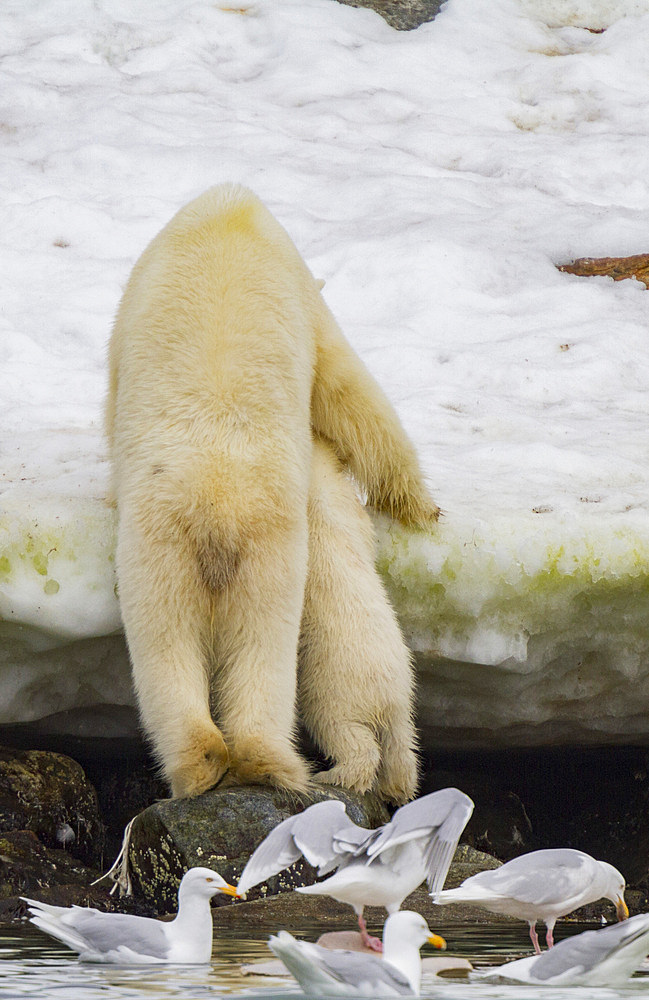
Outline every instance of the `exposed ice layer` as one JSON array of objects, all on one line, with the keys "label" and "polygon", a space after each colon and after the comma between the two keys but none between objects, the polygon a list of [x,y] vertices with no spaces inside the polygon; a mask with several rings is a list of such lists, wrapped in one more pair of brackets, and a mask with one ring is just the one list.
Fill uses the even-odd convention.
[{"label": "exposed ice layer", "polygon": [[[0,725],[27,722],[72,712],[74,717],[62,717],[53,730],[79,734],[79,717],[91,719],[101,705],[133,707],[134,699],[115,586],[114,558],[115,512],[99,499],[44,495],[38,488],[25,484],[3,494],[0,513]],[[94,733],[106,735],[112,730],[104,721]],[[120,720],[115,735],[127,735]]]},{"label": "exposed ice layer", "polygon": [[[43,633],[29,626],[17,626],[0,623],[0,725],[12,725],[46,720],[40,731],[81,736],[131,736],[136,732],[135,703],[125,642],[122,634],[53,644],[49,635],[42,645]],[[110,716],[106,716],[105,707],[110,708]]]},{"label": "exposed ice layer", "polygon": [[111,633],[121,628],[114,567],[115,514],[103,501],[86,497],[72,498],[59,495],[49,496],[36,486],[5,491],[0,507],[0,621],[32,629],[34,648],[40,650],[72,640]]},{"label": "exposed ice layer", "polygon": [[382,522],[379,562],[419,667],[419,719],[425,744],[438,747],[519,745],[647,743],[649,734],[649,530],[643,515],[589,517],[558,525],[551,515],[501,518],[489,524],[453,521],[441,527],[435,538],[413,536]]},{"label": "exposed ice layer", "polygon": [[[382,517],[376,517],[379,538],[378,563],[419,667],[419,712],[424,741],[437,746],[492,746],[504,744],[643,742],[649,740],[649,528],[642,514],[558,519],[551,514],[503,517],[487,522],[447,515],[433,534],[407,532]],[[106,735],[133,735],[134,715],[117,711],[134,705],[126,648],[119,626],[113,569],[114,511],[98,500],[55,503],[49,517],[43,504],[37,514],[13,511],[12,531],[4,527],[0,552],[0,596],[3,620],[0,624],[0,725],[47,719],[49,731],[79,733],[85,729]],[[114,705],[114,724],[109,726],[101,710]],[[57,589],[47,587],[48,580],[56,580]]]},{"label": "exposed ice layer", "polygon": [[[379,563],[412,649],[426,655],[490,665],[512,662],[519,673],[538,668],[529,662],[530,640],[549,633],[564,641],[577,630],[597,634],[603,609],[619,617],[616,633],[623,633],[635,612],[649,602],[649,525],[645,516],[628,514],[560,519],[549,514],[513,514],[484,521],[448,516],[434,535],[415,535],[381,518]],[[636,637],[644,642],[649,636],[649,619]]]}]

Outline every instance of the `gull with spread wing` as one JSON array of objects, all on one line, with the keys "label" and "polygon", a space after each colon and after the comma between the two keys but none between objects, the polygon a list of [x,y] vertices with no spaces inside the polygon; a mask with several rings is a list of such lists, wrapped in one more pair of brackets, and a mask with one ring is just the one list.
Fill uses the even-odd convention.
[{"label": "gull with spread wing", "polygon": [[431,892],[438,892],[442,887],[460,836],[473,811],[473,801],[457,788],[447,788],[422,797],[396,810],[390,822],[374,830],[368,830],[353,823],[347,816],[344,803],[338,800],[328,800],[314,805],[280,823],[254,851],[243,871],[237,887],[238,894],[243,897],[249,889],[283,870],[303,856],[322,876],[329,875],[324,881],[297,888],[299,892],[314,895],[327,895],[352,906],[357,915],[363,942],[374,950],[381,951],[381,942],[367,934],[362,912],[367,905],[384,907],[390,915],[399,910],[405,898],[426,879]]}]

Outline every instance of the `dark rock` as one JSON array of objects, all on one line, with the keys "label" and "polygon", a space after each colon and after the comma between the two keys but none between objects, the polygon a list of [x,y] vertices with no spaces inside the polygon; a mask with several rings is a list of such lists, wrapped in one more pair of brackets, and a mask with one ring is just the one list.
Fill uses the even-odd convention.
[{"label": "dark rock", "polygon": [[154,766],[146,760],[129,760],[116,762],[102,771],[98,769],[96,774],[89,770],[98,795],[102,817],[106,826],[105,855],[108,859],[115,857],[120,849],[124,828],[133,817],[144,810],[153,802],[166,798],[168,794],[168,785],[156,775]]},{"label": "dark rock", "polygon": [[46,848],[31,830],[5,832],[0,834],[0,924],[26,915],[26,906],[19,897],[26,896],[60,906],[92,906],[109,911],[131,912],[153,916],[153,907],[127,899],[119,899],[108,892],[112,883],[104,881],[97,885],[92,883],[101,876],[101,872],[85,865],[63,850]]},{"label": "dark rock", "polygon": [[432,21],[440,10],[444,0],[337,0],[349,6],[372,9],[381,15],[389,25],[398,30],[411,30],[426,22]]},{"label": "dark rock", "polygon": [[103,890],[91,888],[91,883],[101,873],[88,868],[65,851],[46,849],[32,831],[23,830],[0,833],[0,920],[25,914],[25,907],[18,897],[22,895],[32,896],[59,905],[69,905],[73,902],[83,905],[94,904],[104,896]]},{"label": "dark rock", "polygon": [[474,812],[463,834],[463,841],[480,851],[505,861],[535,848],[537,844],[528,814],[521,798],[513,789],[505,774],[497,767],[484,771],[465,766],[456,771],[433,767],[427,774],[423,794],[450,786],[458,787],[472,798],[475,804]]},{"label": "dark rock", "polygon": [[15,750],[0,746],[0,832],[19,830],[32,830],[47,848],[64,848],[68,853],[87,862],[99,859],[103,843],[103,828],[100,820],[96,793],[80,765],[65,755],[37,750]]},{"label": "dark rock", "polygon": [[[132,827],[129,850],[130,871],[135,893],[154,903],[160,913],[175,911],[178,883],[187,867],[202,865],[215,869],[227,880],[236,882],[251,853],[278,823],[315,802],[336,797],[345,803],[349,817],[359,825],[372,828],[386,822],[389,817],[384,805],[376,797],[369,794],[362,796],[338,789],[316,790],[308,798],[265,787],[238,787],[224,790],[215,789],[193,799],[170,799],[157,802],[136,817]],[[316,878],[315,870],[303,860],[251,891],[250,899],[291,889],[296,885],[311,884]],[[230,905],[226,897],[216,896],[215,905]]]}]

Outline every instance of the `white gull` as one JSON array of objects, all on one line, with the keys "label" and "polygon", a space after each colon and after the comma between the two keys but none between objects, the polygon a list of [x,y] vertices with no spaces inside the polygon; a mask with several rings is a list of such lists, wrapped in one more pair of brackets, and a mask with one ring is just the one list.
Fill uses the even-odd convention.
[{"label": "white gull", "polygon": [[624,900],[625,880],[618,870],[606,862],[597,860],[579,850],[562,848],[535,851],[520,856],[493,870],[481,872],[465,880],[459,887],[431,894],[436,904],[468,903],[480,906],[492,912],[516,917],[528,921],[535,952],[541,954],[535,927],[537,920],[544,920],[546,927],[546,941],[549,948],[553,946],[553,929],[557,919],[586,904],[608,897],[615,905],[618,919],[623,921],[629,914]]},{"label": "white gull", "polygon": [[384,948],[383,957],[352,951],[333,950],[296,939],[284,930],[269,939],[269,946],[299,983],[305,993],[320,996],[353,996],[376,997],[419,996],[422,966],[418,949],[427,942],[438,948],[446,948],[444,939],[432,933],[423,917],[413,911],[406,910],[390,915],[386,920],[383,934]]},{"label": "white gull", "polygon": [[42,930],[77,951],[82,961],[127,964],[154,963],[208,963],[211,957],[213,931],[210,900],[218,891],[234,897],[237,891],[217,873],[205,867],[193,867],[183,875],[178,892],[178,912],[173,920],[167,921],[121,913],[104,912],[88,907],[61,907],[22,897],[29,907],[31,921]]},{"label": "white gull", "polygon": [[614,924],[597,930],[586,931],[565,939],[544,953],[517,960],[498,967],[471,974],[471,979],[489,982],[500,982],[507,981],[541,985],[590,986],[610,987],[624,985],[649,952],[649,913],[644,913],[630,918],[623,923]]},{"label": "white gull", "polygon": [[283,870],[303,856],[323,876],[333,872],[325,881],[297,888],[299,892],[314,895],[327,895],[354,908],[365,944],[380,951],[381,942],[368,936],[363,915],[364,906],[370,905],[384,907],[390,915],[398,911],[404,899],[426,879],[432,893],[442,888],[460,836],[473,810],[473,800],[456,788],[447,788],[422,797],[396,810],[390,822],[374,830],[359,827],[350,820],[341,801],[331,800],[315,804],[279,824],[254,851],[244,869],[236,889],[241,897],[252,887]]}]

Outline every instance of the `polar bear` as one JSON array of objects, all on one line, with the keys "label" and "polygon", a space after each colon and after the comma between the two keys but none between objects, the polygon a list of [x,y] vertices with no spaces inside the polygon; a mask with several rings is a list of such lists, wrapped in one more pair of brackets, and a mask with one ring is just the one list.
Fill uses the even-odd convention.
[{"label": "polar bear", "polygon": [[265,783],[300,792],[311,787],[310,769],[295,748],[296,695],[303,721],[333,766],[320,779],[403,802],[415,795],[417,777],[411,659],[374,565],[372,528],[349,474],[371,506],[409,525],[428,528],[440,513],[427,491],[416,454],[387,398],[346,341],[320,294],[320,289],[285,230],[251,191],[237,184],[213,187],[181,210],[153,240],[135,265],[119,307],[109,347],[109,386],[106,420],[118,517],[117,570],[120,603],[142,723],[174,797],[197,795],[218,783]]}]

